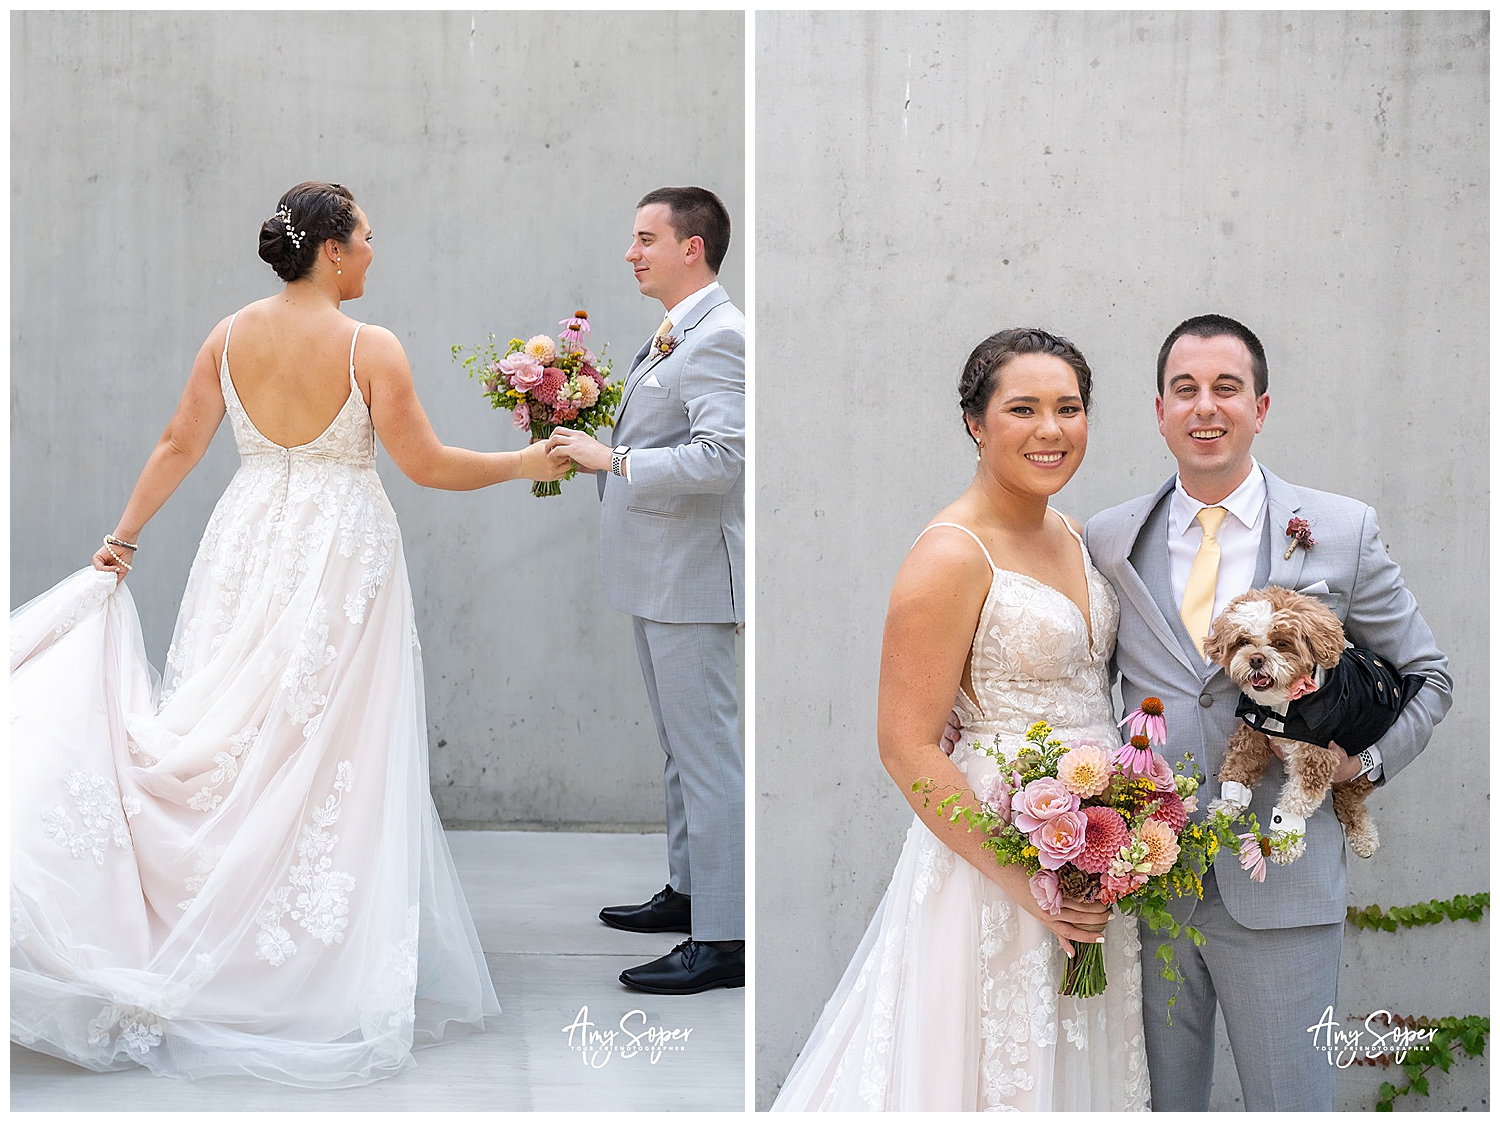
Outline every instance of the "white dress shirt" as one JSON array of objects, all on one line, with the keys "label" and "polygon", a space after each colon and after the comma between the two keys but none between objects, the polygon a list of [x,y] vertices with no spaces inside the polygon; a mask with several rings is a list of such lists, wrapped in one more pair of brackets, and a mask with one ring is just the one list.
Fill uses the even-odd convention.
[{"label": "white dress shirt", "polygon": [[[1220,559],[1211,617],[1216,618],[1232,599],[1249,589],[1253,583],[1268,507],[1268,494],[1264,474],[1253,457],[1250,473],[1237,489],[1219,503],[1209,504],[1196,499],[1185,490],[1179,475],[1170,502],[1168,525],[1168,549],[1174,601],[1181,606],[1190,572],[1203,537],[1202,527],[1197,520],[1199,510],[1211,505],[1223,506],[1227,513],[1216,535],[1220,548]],[[1369,749],[1376,763],[1367,773],[1372,780],[1379,779],[1381,759],[1378,746]]]},{"label": "white dress shirt", "polygon": [[[692,293],[672,307],[666,314],[666,318],[672,323],[674,332],[684,319],[697,305],[699,301],[721,287],[716,279],[707,285]],[[621,466],[625,482],[630,483],[630,455],[626,454]]]},{"label": "white dress shirt", "polygon": [[1181,606],[1192,566],[1203,538],[1202,528],[1197,519],[1199,511],[1210,505],[1223,506],[1227,513],[1216,535],[1220,548],[1220,558],[1210,619],[1216,618],[1230,600],[1248,590],[1253,583],[1267,511],[1267,488],[1263,472],[1252,457],[1251,470],[1239,487],[1221,502],[1210,504],[1196,499],[1185,490],[1179,475],[1170,502],[1168,528],[1168,548],[1174,602]]}]

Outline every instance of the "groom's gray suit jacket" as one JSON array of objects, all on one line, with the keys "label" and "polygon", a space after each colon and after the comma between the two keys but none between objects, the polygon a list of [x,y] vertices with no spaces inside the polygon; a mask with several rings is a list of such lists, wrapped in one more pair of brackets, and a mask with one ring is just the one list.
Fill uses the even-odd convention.
[{"label": "groom's gray suit jacket", "polygon": [[[1404,672],[1425,674],[1427,682],[1378,745],[1382,758],[1382,785],[1414,759],[1451,705],[1452,682],[1446,660],[1380,538],[1374,510],[1357,500],[1287,484],[1263,468],[1268,490],[1268,514],[1254,586],[1275,585],[1302,590],[1326,581],[1327,591],[1316,597],[1338,615],[1351,642],[1381,654]],[[1220,668],[1203,660],[1183,627],[1172,590],[1167,547],[1167,520],[1175,475],[1157,491],[1095,515],[1087,524],[1084,535],[1092,560],[1118,593],[1121,611],[1115,663],[1127,712],[1148,695],[1164,701],[1168,740],[1163,753],[1173,764],[1191,751],[1205,778],[1198,817],[1219,790],[1217,775],[1234,722],[1239,691]],[[1264,884],[1251,882],[1232,853],[1222,854],[1216,864],[1218,889],[1231,916],[1243,926],[1257,930],[1342,922],[1346,911],[1345,856],[1342,830],[1327,798],[1307,823],[1307,852],[1291,866],[1272,866]],[[1286,775],[1280,762],[1273,759],[1253,793],[1251,808],[1264,829]],[[1282,534],[1293,515],[1308,520],[1317,545],[1284,556],[1289,539]]]},{"label": "groom's gray suit jacket", "polygon": [[597,477],[602,503],[600,546],[606,599],[618,611],[663,623],[736,623],[744,621],[745,318],[721,288],[702,298],[673,332],[679,341],[669,355],[660,355],[647,344],[638,351],[626,381],[613,432],[614,443],[632,446],[629,481],[602,471]]}]

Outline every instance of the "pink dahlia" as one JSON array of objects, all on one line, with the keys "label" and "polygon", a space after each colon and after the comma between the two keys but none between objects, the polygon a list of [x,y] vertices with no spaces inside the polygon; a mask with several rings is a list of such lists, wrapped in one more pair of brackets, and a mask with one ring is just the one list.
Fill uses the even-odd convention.
[{"label": "pink dahlia", "polygon": [[1182,799],[1174,791],[1168,792],[1158,791],[1155,798],[1160,804],[1150,817],[1166,823],[1176,834],[1180,834],[1187,822],[1187,812]]},{"label": "pink dahlia", "polygon": [[538,400],[550,405],[559,402],[559,392],[568,380],[565,371],[555,367],[545,367],[542,377],[535,389],[534,395]]},{"label": "pink dahlia", "polygon": [[1084,849],[1074,860],[1075,865],[1086,872],[1095,873],[1105,873],[1123,845],[1128,845],[1130,838],[1129,829],[1121,815],[1111,808],[1100,806],[1088,806],[1081,811],[1087,818]]},{"label": "pink dahlia", "polygon": [[1108,788],[1113,772],[1108,752],[1101,744],[1085,741],[1074,745],[1059,757],[1057,764],[1057,777],[1069,791],[1083,798],[1089,798],[1100,794]]},{"label": "pink dahlia", "polygon": [[1180,852],[1180,848],[1176,835],[1166,823],[1156,818],[1148,818],[1137,827],[1137,836],[1146,846],[1146,859],[1150,865],[1150,876],[1160,876],[1169,871],[1176,862]]}]

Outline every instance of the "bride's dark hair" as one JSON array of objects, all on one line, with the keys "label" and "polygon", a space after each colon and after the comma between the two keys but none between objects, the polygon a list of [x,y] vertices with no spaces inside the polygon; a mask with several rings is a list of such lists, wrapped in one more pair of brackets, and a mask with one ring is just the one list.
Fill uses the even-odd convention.
[{"label": "bride's dark hair", "polygon": [[1038,329],[1014,328],[995,333],[976,346],[966,361],[959,383],[960,403],[967,433],[975,439],[967,423],[967,418],[982,419],[998,383],[998,376],[1005,364],[1018,355],[1045,354],[1060,358],[1075,371],[1084,412],[1088,411],[1091,402],[1092,374],[1084,355],[1067,339]]},{"label": "bride's dark hair", "polygon": [[310,181],[296,185],[285,193],[278,202],[276,214],[262,224],[259,237],[259,256],[273,268],[280,279],[288,283],[302,278],[310,271],[324,242],[330,237],[346,245],[358,223],[352,191],[341,184]]}]

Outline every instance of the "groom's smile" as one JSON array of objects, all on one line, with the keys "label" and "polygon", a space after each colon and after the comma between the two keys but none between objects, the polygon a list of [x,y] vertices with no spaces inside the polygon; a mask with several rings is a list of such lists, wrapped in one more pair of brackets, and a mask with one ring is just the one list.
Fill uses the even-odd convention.
[{"label": "groom's smile", "polygon": [[1231,493],[1250,471],[1252,441],[1261,428],[1269,405],[1269,394],[1255,395],[1253,358],[1242,340],[1225,334],[1206,338],[1185,334],[1175,341],[1164,365],[1162,394],[1156,400],[1159,428],[1178,463],[1185,489],[1202,502],[1216,502]]}]

